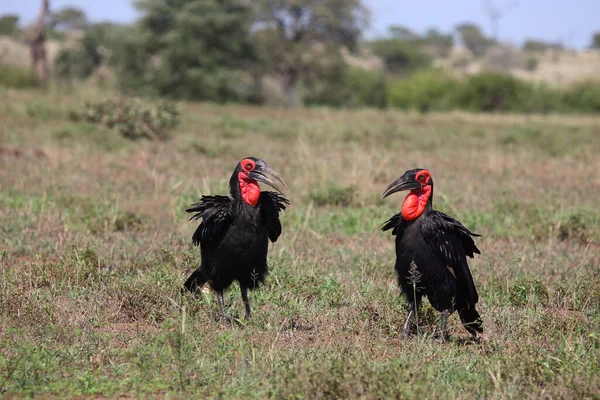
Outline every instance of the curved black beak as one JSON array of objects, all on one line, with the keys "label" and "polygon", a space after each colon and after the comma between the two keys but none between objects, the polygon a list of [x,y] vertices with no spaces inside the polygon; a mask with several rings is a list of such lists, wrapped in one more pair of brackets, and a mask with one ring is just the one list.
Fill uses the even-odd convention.
[{"label": "curved black beak", "polygon": [[405,174],[390,184],[382,194],[382,198],[385,198],[392,194],[400,191],[421,189],[421,183],[413,178],[409,177]]},{"label": "curved black beak", "polygon": [[271,168],[267,164],[264,160],[258,160],[256,163],[255,169],[248,174],[249,178],[250,178],[268,185],[280,192],[283,193],[283,188],[287,189],[288,187],[280,176]]}]

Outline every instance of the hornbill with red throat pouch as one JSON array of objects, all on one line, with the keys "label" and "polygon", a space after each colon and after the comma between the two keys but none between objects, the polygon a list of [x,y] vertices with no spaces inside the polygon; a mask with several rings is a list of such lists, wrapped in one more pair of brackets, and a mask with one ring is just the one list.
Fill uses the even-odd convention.
[{"label": "hornbill with red throat pouch", "polygon": [[224,310],[223,292],[235,281],[239,283],[243,302],[245,306],[246,319],[250,318],[251,310],[248,299],[248,291],[257,288],[263,281],[268,271],[267,261],[268,241],[276,242],[282,231],[278,213],[290,202],[277,192],[261,191],[258,182],[266,184],[282,193],[281,185],[287,188],[281,177],[262,160],[254,157],[246,157],[238,163],[230,179],[229,184],[231,197],[223,196],[202,196],[200,202],[194,204],[185,211],[195,213],[189,220],[203,219],[193,235],[193,243],[201,248],[201,264],[190,276],[183,286],[192,293],[207,283],[216,292],[222,323],[231,323]]},{"label": "hornbill with red throat pouch", "polygon": [[418,168],[406,171],[400,178],[390,184],[382,195],[383,198],[400,191],[410,190],[403,203],[402,211],[391,218],[382,227],[383,232],[392,229],[392,234],[396,236],[396,260],[395,267],[398,277],[398,283],[410,306],[409,314],[403,327],[403,337],[409,337],[413,320],[421,303],[422,296],[426,295],[433,308],[442,313],[441,320],[442,341],[447,339],[447,319],[450,313],[457,311],[464,327],[473,336],[483,332],[483,326],[480,316],[475,307],[478,300],[478,294],[467,261],[467,256],[474,258],[474,253],[481,254],[471,236],[481,236],[471,232],[459,222],[447,215],[433,209],[433,180],[428,170]]}]

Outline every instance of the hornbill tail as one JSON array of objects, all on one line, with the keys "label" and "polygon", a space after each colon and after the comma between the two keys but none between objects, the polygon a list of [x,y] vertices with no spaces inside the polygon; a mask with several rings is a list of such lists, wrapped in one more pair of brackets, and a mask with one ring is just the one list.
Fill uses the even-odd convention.
[{"label": "hornbill tail", "polygon": [[471,306],[472,307],[466,307],[458,311],[458,313],[461,321],[466,330],[474,336],[478,333],[483,333],[483,323],[480,316],[475,307]]}]

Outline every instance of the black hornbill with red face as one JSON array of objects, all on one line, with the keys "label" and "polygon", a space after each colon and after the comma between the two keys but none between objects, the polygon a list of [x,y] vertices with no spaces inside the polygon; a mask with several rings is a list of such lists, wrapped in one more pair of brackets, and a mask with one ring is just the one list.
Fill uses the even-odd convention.
[{"label": "black hornbill with red face", "polygon": [[446,326],[448,316],[452,311],[457,311],[463,325],[473,336],[483,332],[483,325],[475,306],[478,301],[478,294],[467,261],[467,256],[474,258],[474,253],[481,254],[471,236],[481,236],[471,232],[459,222],[447,215],[433,209],[433,180],[428,170],[418,168],[406,171],[402,176],[388,186],[382,195],[383,198],[400,191],[410,190],[403,203],[402,211],[391,218],[382,227],[383,232],[392,228],[392,234],[396,236],[396,262],[395,267],[398,277],[398,283],[410,305],[409,313],[403,328],[403,336],[407,337],[410,333],[412,321],[420,305],[422,296],[426,295],[433,307],[442,314],[441,322],[442,340],[447,338]]},{"label": "black hornbill with red face", "polygon": [[235,281],[239,282],[243,302],[245,306],[246,318],[250,317],[251,310],[248,299],[248,290],[256,289],[268,273],[267,261],[268,241],[276,242],[282,231],[278,213],[290,202],[278,193],[267,191],[261,192],[258,182],[263,182],[282,193],[282,189],[273,179],[287,188],[281,177],[262,160],[254,157],[246,157],[238,163],[229,181],[231,198],[226,196],[202,196],[201,201],[193,205],[185,211],[196,214],[189,219],[203,219],[193,236],[193,243],[201,247],[201,265],[193,272],[184,285],[192,293],[206,283],[216,292],[222,322],[230,323],[224,309],[223,290],[227,288]]}]

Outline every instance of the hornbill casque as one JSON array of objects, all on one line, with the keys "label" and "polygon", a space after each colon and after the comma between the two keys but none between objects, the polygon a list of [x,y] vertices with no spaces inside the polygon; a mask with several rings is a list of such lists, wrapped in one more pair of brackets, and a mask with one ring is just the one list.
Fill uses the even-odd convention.
[{"label": "hornbill casque", "polygon": [[447,215],[433,209],[433,180],[428,170],[419,168],[406,171],[402,176],[390,184],[382,194],[383,198],[400,191],[410,191],[403,202],[402,211],[391,218],[382,227],[383,232],[392,229],[392,234],[395,235],[396,255],[395,269],[398,277],[398,283],[410,306],[408,316],[403,326],[402,337],[410,336],[413,320],[421,303],[422,297],[426,295],[433,308],[441,313],[441,338],[444,342],[448,337],[446,326],[448,315],[456,310],[463,325],[470,334],[474,336],[483,332],[483,326],[480,316],[475,307],[478,300],[478,294],[467,261],[467,256],[474,258],[474,253],[481,254],[471,236],[481,236],[471,232],[459,222]]},{"label": "hornbill casque", "polygon": [[246,319],[250,318],[251,310],[248,299],[248,291],[257,288],[268,272],[267,262],[268,240],[276,242],[282,231],[278,213],[290,202],[278,193],[260,190],[258,182],[266,184],[281,192],[283,187],[287,187],[281,178],[264,160],[253,157],[246,157],[238,163],[230,179],[229,184],[231,197],[225,196],[202,196],[201,201],[189,207],[186,211],[194,214],[189,220],[203,219],[193,235],[193,243],[201,248],[201,264],[189,277],[184,284],[185,288],[193,293],[207,283],[216,293],[222,322],[229,325],[230,321],[225,312],[223,293],[234,281],[238,281],[245,310]]}]

